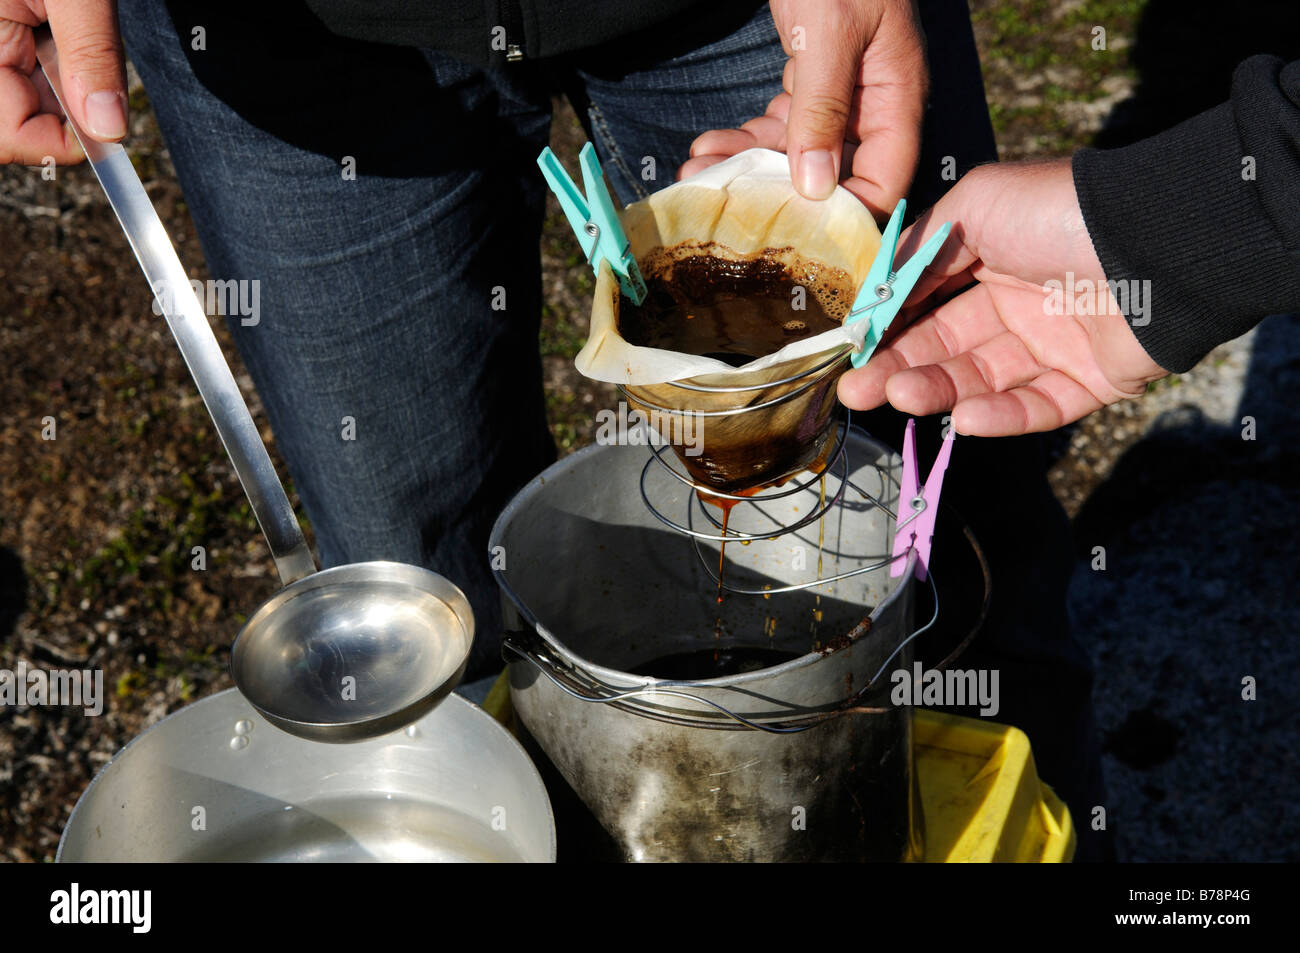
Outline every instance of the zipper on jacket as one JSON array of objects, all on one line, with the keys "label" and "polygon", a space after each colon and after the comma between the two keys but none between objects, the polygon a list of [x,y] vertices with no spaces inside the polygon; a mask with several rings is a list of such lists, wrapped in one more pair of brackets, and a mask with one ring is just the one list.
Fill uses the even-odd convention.
[{"label": "zipper on jacket", "polygon": [[506,37],[506,61],[512,63],[522,61],[524,57],[524,49],[525,43],[522,6],[518,0],[500,0],[499,9],[502,25],[505,29]]}]

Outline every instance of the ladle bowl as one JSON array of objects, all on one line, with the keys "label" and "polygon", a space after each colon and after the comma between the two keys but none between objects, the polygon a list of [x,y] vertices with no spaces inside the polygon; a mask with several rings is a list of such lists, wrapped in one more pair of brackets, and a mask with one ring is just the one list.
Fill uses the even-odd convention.
[{"label": "ladle bowl", "polygon": [[314,573],[278,591],[251,615],[235,640],[231,660],[232,674],[243,695],[269,722],[294,735],[319,741],[340,742],[357,741],[394,731],[422,717],[451,691],[463,675],[474,634],[474,619],[466,596],[445,578],[416,566],[378,561],[341,566]]}]

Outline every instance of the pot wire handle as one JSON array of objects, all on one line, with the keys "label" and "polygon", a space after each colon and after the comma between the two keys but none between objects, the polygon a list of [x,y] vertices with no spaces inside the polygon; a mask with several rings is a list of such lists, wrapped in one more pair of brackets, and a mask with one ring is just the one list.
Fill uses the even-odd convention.
[{"label": "pot wire handle", "polygon": [[[510,653],[530,663],[555,686],[577,700],[612,705],[634,713],[685,726],[718,729],[726,726],[669,714],[665,712],[651,712],[625,704],[628,699],[651,697],[684,699],[707,706],[735,721],[741,727],[776,734],[784,734],[802,731],[839,714],[838,708],[803,719],[793,719],[785,722],[766,724],[751,720],[710,699],[672,687],[679,683],[662,680],[644,688],[616,691],[608,688],[585,672],[588,684],[572,676],[582,671],[562,660],[534,650],[527,644],[539,637],[518,639],[507,636],[502,641],[503,654]],[[556,664],[572,674],[567,678],[562,677],[549,667]],[[600,694],[602,686],[609,694]]]},{"label": "pot wire handle", "polygon": [[[605,686],[595,677],[549,651],[547,643],[535,631],[513,632],[503,636],[502,649],[507,662],[510,654],[528,662],[559,689],[579,701],[612,704],[625,711],[678,725],[715,729],[753,729],[775,734],[797,733],[844,714],[881,714],[896,710],[891,706],[865,706],[860,703],[878,686],[889,665],[905,647],[936,624],[939,616],[939,602],[936,582],[932,570],[926,580],[930,586],[934,608],[930,619],[898,644],[863,688],[828,710],[799,718],[764,724],[747,718],[710,699],[678,689],[676,682],[664,681],[645,688],[617,691]],[[979,615],[967,633],[934,670],[943,671],[962,654],[982,628],[990,606],[992,585],[990,568],[984,553],[967,524],[962,520],[963,535],[979,563],[984,589]],[[661,697],[685,699],[707,706],[735,721],[735,725],[728,726],[641,708],[628,704],[628,699]]]}]

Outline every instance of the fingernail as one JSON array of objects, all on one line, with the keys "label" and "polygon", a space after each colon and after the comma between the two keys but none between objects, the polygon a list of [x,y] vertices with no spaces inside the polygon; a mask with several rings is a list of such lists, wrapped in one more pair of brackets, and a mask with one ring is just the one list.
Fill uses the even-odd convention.
[{"label": "fingernail", "polygon": [[799,172],[799,191],[807,198],[819,200],[829,198],[833,192],[836,184],[833,158],[830,152],[821,150],[804,152],[800,157]]},{"label": "fingernail", "polygon": [[87,131],[97,138],[109,140],[118,140],[124,138],[127,132],[125,106],[121,96],[111,91],[97,91],[86,96],[84,107],[87,124]]}]

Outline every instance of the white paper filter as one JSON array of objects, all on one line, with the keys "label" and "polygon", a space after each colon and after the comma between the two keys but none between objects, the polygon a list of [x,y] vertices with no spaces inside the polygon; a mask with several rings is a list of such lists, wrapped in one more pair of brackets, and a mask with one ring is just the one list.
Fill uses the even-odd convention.
[{"label": "white paper filter", "polygon": [[[851,277],[851,287],[840,290],[846,309],[864,281],[880,245],[880,233],[870,213],[853,194],[839,186],[828,200],[818,202],[802,198],[792,186],[786,155],[768,150],[756,149],[743,152],[626,208],[620,217],[634,255],[640,263],[650,252],[688,242],[721,244],[744,258],[770,248],[792,248],[801,258],[842,270]],[[597,279],[588,341],[575,359],[576,369],[589,378],[612,383],[646,385],[709,375],[709,384],[720,384],[791,360],[831,352],[848,344],[860,349],[869,322],[861,320],[788,345],[781,350],[736,368],[713,358],[633,345],[621,338],[616,328],[620,293],[617,278],[606,260],[602,262]]]}]

